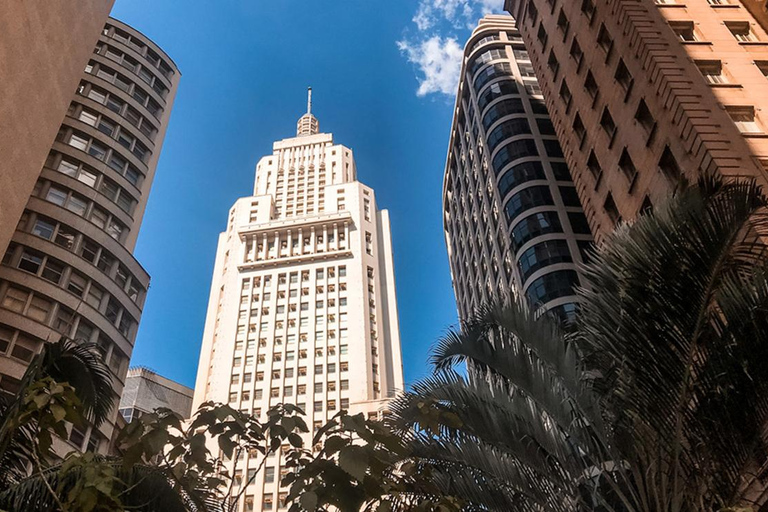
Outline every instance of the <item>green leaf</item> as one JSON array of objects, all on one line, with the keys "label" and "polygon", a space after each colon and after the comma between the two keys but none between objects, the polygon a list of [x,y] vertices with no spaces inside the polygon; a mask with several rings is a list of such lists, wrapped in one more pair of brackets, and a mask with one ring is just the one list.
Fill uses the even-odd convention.
[{"label": "green leaf", "polygon": [[305,492],[300,496],[299,501],[303,509],[307,511],[313,512],[316,510],[318,502],[318,497],[316,493],[312,492]]},{"label": "green leaf", "polygon": [[363,447],[354,445],[350,445],[343,448],[339,455],[339,467],[359,481],[362,482],[365,477],[368,467],[368,455]]}]

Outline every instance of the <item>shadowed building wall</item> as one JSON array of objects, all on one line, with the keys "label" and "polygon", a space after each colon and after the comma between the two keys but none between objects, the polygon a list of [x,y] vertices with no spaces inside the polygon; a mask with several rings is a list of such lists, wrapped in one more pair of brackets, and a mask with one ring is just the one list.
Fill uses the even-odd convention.
[{"label": "shadowed building wall", "polygon": [[0,164],[0,251],[4,251],[36,181],[86,63],[112,6],[114,0],[49,1],[45,0],[0,0],[0,75],[2,82],[0,89]]}]

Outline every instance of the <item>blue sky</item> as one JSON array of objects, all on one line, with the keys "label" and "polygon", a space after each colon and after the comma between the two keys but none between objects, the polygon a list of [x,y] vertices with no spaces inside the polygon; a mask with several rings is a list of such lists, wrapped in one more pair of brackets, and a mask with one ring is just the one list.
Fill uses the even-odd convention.
[{"label": "blue sky", "polygon": [[251,194],[256,161],[271,150],[271,142],[294,135],[296,121],[305,109],[306,86],[314,87],[313,113],[319,118],[321,131],[333,133],[337,142],[354,149],[359,179],[376,190],[378,205],[391,213],[405,378],[409,383],[429,372],[427,361],[430,346],[457,318],[441,224],[441,187],[461,48],[478,16],[500,0],[392,0],[385,2],[370,0],[229,0],[214,2],[207,0],[117,0],[112,15],[140,30],[162,47],[178,64],[182,77],[135,255],[153,277],[131,365],[145,365],[166,376],[190,386],[194,385],[218,233],[225,227],[227,212],[236,199]]}]

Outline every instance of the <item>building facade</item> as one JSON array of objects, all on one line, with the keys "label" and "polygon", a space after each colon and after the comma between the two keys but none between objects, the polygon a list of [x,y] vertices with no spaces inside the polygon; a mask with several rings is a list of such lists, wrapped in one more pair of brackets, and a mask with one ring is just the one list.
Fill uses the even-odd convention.
[{"label": "building facade", "polygon": [[[388,211],[378,210],[373,190],[358,181],[352,150],[334,142],[332,134],[319,133],[317,119],[309,112],[298,121],[297,136],[273,143],[273,153],[262,158],[257,165],[253,196],[239,199],[229,212],[226,231],[220,234],[192,410],[207,400],[222,402],[263,419],[271,404],[292,403],[305,410],[307,424],[318,428],[342,409],[375,417],[385,409],[389,398],[403,388],[403,380]],[[248,486],[241,510],[271,510],[283,502],[288,489],[279,486],[281,457],[279,453],[268,460],[263,471],[252,482],[249,476],[262,460],[246,457],[234,473]],[[311,432],[304,437],[309,447]]]},{"label": "building facade", "polygon": [[551,311],[562,320],[570,319],[575,307],[574,285],[578,285],[577,265],[581,263],[591,242],[591,235],[522,39],[511,16],[489,15],[482,19],[466,44],[452,127],[443,188],[444,230],[460,319],[467,319],[482,304],[511,295],[524,295],[535,307]]},{"label": "building facade", "polygon": [[193,397],[193,390],[176,382],[159,375],[150,369],[142,367],[129,368],[125,381],[125,385],[120,399],[119,410],[122,417],[128,423],[145,413],[150,413],[159,408],[168,408],[186,419],[190,417]]},{"label": "building facade", "polygon": [[729,177],[752,177],[765,186],[768,167],[768,111],[764,110],[768,93],[768,35],[758,19],[749,11],[759,3],[749,0],[697,0],[506,0],[505,7],[516,18],[591,226],[598,241],[608,233],[621,218],[629,220],[666,197],[684,180],[693,181],[705,171]]},{"label": "building facade", "polygon": [[2,82],[0,95],[0,156],[0,252],[5,250],[39,175],[82,72],[107,18],[114,0],[84,0],[76,2],[48,2],[40,0],[5,0],[0,3],[0,71]]},{"label": "building facade", "polygon": [[[112,371],[115,384],[115,401],[119,401],[149,281],[149,276],[132,254],[154,175],[180,74],[169,57],[145,36],[117,20],[109,19],[81,76],[49,153],[0,265],[0,389],[14,392],[29,361],[45,342],[58,340],[62,335],[98,343]],[[109,422],[98,432],[71,430],[68,449],[101,449],[112,436],[113,422]]]}]

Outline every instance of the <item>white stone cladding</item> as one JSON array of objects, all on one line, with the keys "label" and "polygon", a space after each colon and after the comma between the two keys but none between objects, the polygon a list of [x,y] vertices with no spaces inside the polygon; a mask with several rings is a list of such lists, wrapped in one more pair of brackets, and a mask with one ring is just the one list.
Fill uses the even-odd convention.
[{"label": "white stone cladding", "polygon": [[[403,379],[388,211],[378,210],[373,190],[358,181],[351,149],[334,143],[332,134],[314,133],[274,142],[272,155],[263,157],[257,164],[254,195],[237,200],[229,213],[226,232],[220,233],[192,410],[207,400],[228,403],[234,407],[263,417],[271,404],[286,403],[302,405],[311,431],[343,409],[375,416],[385,413],[389,398],[403,388]],[[279,487],[281,454],[268,459],[264,470],[249,487],[239,510],[279,510],[287,489]],[[244,458],[239,464],[245,482],[249,468],[255,468],[261,460]],[[304,437],[307,444],[311,443],[311,432]]]}]

